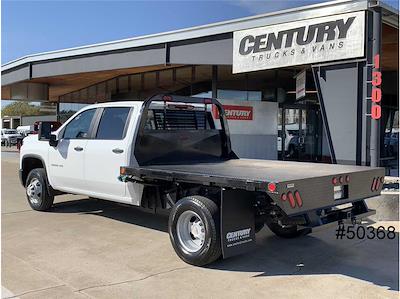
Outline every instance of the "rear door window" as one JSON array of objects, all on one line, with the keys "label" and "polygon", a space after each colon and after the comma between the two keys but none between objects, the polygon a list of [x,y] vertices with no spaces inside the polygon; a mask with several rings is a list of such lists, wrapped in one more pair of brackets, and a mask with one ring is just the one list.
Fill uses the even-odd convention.
[{"label": "rear door window", "polygon": [[105,108],[102,114],[101,118],[96,135],[96,139],[119,140],[123,139],[125,136],[125,130],[127,126],[127,122],[129,114],[131,107],[108,107],[110,108]]}]

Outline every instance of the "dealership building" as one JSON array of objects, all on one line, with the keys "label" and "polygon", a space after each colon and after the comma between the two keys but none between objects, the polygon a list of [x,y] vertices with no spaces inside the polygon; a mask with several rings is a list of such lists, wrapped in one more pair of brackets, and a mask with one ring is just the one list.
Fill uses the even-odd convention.
[{"label": "dealership building", "polygon": [[53,103],[60,121],[64,121],[84,105],[101,102],[125,100],[141,100],[158,93],[217,98],[223,103],[231,131],[233,148],[240,157],[380,166],[386,167],[388,175],[398,176],[398,142],[399,18],[398,11],[379,1],[360,0],[329,2],[169,32],[98,44],[31,55],[3,64],[1,73],[2,100],[36,101]]}]

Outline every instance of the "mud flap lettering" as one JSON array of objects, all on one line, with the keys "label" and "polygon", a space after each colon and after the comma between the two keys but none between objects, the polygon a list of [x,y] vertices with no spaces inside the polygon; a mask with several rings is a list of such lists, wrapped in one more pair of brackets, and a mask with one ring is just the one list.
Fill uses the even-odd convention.
[{"label": "mud flap lettering", "polygon": [[225,258],[244,253],[255,248],[255,230],[254,226],[255,222],[252,192],[241,190],[222,190],[221,195],[221,241],[223,257]]}]

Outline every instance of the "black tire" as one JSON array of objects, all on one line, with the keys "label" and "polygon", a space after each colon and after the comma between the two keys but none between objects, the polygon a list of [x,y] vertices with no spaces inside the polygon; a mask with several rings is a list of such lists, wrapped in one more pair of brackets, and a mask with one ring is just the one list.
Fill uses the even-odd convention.
[{"label": "black tire", "polygon": [[305,230],[299,230],[297,226],[298,225],[292,225],[282,226],[275,222],[271,222],[267,221],[266,223],[270,230],[276,235],[280,237],[289,239],[291,238],[295,238],[305,234]]},{"label": "black tire", "polygon": [[[48,182],[46,173],[43,168],[37,168],[30,171],[27,178],[26,182],[27,198],[28,202],[32,209],[39,211],[45,211],[51,208],[53,204],[54,200],[54,195],[50,194]],[[34,201],[28,194],[28,188],[35,180],[39,182],[41,186],[41,192],[37,193],[37,197]]]},{"label": "black tire", "polygon": [[[189,196],[178,201],[173,207],[169,216],[169,233],[171,242],[174,249],[178,256],[184,261],[189,264],[197,266],[202,266],[211,263],[220,258],[222,252],[221,248],[220,233],[219,209],[216,203],[206,197],[198,196]],[[204,224],[205,232],[204,242],[199,250],[195,252],[191,252],[185,249],[183,245],[180,241],[177,232],[177,224],[179,217],[186,211],[191,211],[196,213]]]}]

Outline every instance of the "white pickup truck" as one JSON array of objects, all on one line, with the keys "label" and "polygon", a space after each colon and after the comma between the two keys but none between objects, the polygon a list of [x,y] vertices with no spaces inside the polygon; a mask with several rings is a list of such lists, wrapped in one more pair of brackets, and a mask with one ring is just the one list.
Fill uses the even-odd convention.
[{"label": "white pickup truck", "polygon": [[[157,95],[143,102],[134,101],[97,104],[85,107],[74,115],[55,132],[43,122],[38,134],[25,137],[20,156],[20,179],[26,190],[28,202],[33,209],[43,211],[51,209],[55,194],[71,193],[133,205],[152,212],[169,214],[169,234],[173,247],[181,259],[193,265],[205,265],[223,256],[224,258],[248,251],[255,246],[255,233],[262,229],[265,223],[278,236],[290,238],[311,232],[314,227],[346,221],[356,222],[375,212],[367,208],[364,199],[380,194],[385,171],[381,168],[277,161],[239,159],[232,150],[227,122],[221,103],[213,99],[195,98],[166,95]],[[213,116],[212,109],[218,109],[219,115]]]}]

